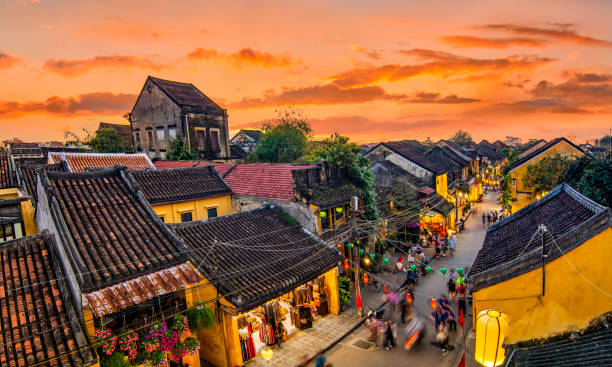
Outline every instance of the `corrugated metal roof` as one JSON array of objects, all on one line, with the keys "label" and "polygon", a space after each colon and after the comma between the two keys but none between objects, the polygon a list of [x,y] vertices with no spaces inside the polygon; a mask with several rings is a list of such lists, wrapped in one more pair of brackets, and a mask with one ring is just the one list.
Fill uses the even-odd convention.
[{"label": "corrugated metal roof", "polygon": [[89,293],[84,295],[90,306],[95,317],[111,314],[140,303],[145,302],[155,297],[180,290],[191,284],[198,282],[201,279],[199,273],[187,263],[183,263],[178,265],[133,279]]}]

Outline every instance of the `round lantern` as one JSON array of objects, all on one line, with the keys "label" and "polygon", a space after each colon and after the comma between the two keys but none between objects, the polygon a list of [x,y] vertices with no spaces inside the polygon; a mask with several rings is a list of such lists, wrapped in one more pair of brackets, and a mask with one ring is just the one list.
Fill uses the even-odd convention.
[{"label": "round lantern", "polygon": [[358,240],[355,242],[358,244],[360,244],[360,241]]},{"label": "round lantern", "polygon": [[427,266],[425,268],[426,273],[430,273],[431,269],[431,267]]},{"label": "round lantern", "polygon": [[463,268],[457,268],[456,270],[459,275],[462,275],[463,273]]},{"label": "round lantern", "polygon": [[369,282],[369,278],[367,273],[364,273],[363,278],[364,283],[367,284]]},{"label": "round lantern", "polygon": [[440,271],[442,274],[446,274],[447,270],[445,267],[441,267],[440,270]]},{"label": "round lantern", "polygon": [[507,315],[495,310],[490,309],[479,312],[476,322],[476,335],[475,358],[477,362],[484,366],[489,367],[499,366],[504,362],[505,356],[505,351],[502,346],[508,327],[508,319]]},{"label": "round lantern", "polygon": [[359,253],[361,257],[364,253],[364,249],[363,248],[359,248]]},{"label": "round lantern", "polygon": [[273,354],[273,353],[272,349],[268,348],[265,348],[265,349],[261,351],[261,354],[264,359],[269,361],[272,358]]},{"label": "round lantern", "polygon": [[435,310],[437,306],[437,304],[436,299],[432,298],[430,301],[430,304],[431,308]]},{"label": "round lantern", "polygon": [[388,264],[389,263],[389,259],[387,258],[383,258],[383,260],[384,264]]},{"label": "round lantern", "polygon": [[345,259],[344,262],[344,267],[347,271],[349,268],[349,261]]},{"label": "round lantern", "polygon": [[342,213],[343,212],[343,208],[342,207],[338,207],[334,210],[338,213]]},{"label": "round lantern", "polygon": [[327,215],[328,214],[324,211],[321,211],[319,214],[321,218],[325,218]]},{"label": "round lantern", "polygon": [[376,255],[375,253],[371,253],[370,256],[372,259],[373,261],[375,259]]},{"label": "round lantern", "polygon": [[409,266],[412,271],[415,271],[416,269],[416,265],[412,264]]},{"label": "round lantern", "polygon": [[407,303],[410,303],[408,304],[412,303],[412,295],[409,293],[407,293],[406,296]]},{"label": "round lantern", "polygon": [[389,290],[388,285],[385,284],[384,287],[384,293],[387,294],[388,294]]},{"label": "round lantern", "polygon": [[348,243],[347,246],[350,250],[351,249],[353,248],[353,243]]}]

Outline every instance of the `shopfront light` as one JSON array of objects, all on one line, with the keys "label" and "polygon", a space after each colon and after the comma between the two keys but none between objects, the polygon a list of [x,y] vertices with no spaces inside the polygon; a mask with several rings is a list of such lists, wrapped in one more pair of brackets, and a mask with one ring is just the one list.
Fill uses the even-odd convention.
[{"label": "shopfront light", "polygon": [[262,358],[263,357],[265,360],[270,361],[273,356],[273,350],[269,348],[266,348],[261,351]]},{"label": "shopfront light", "polygon": [[507,315],[495,310],[490,309],[482,311],[478,314],[476,328],[476,337],[475,358],[477,362],[486,367],[493,367],[501,365],[504,361],[505,357],[505,351],[502,345],[507,331],[508,323],[508,319]]}]

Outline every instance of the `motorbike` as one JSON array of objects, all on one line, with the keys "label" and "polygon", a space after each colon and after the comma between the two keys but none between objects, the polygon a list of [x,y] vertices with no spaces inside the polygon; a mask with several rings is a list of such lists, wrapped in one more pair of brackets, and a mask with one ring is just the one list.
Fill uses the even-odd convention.
[{"label": "motorbike", "polygon": [[463,219],[460,219],[457,225],[457,231],[460,232],[464,229],[465,225]]},{"label": "motorbike", "polygon": [[404,345],[404,349],[408,351],[415,345],[418,344],[423,337],[425,333],[425,323],[424,319],[420,316],[414,315],[409,321],[405,329],[407,337],[407,340]]}]

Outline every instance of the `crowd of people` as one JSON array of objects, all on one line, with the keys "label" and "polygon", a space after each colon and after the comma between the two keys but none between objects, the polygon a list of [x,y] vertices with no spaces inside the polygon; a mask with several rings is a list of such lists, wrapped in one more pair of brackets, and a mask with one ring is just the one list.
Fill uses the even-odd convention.
[{"label": "crowd of people", "polygon": [[482,219],[483,227],[487,227],[505,218],[505,213],[504,209],[500,209],[500,210],[499,214],[497,211],[493,210],[489,212],[483,212],[482,217]]}]

